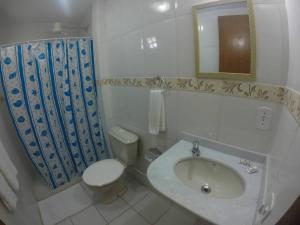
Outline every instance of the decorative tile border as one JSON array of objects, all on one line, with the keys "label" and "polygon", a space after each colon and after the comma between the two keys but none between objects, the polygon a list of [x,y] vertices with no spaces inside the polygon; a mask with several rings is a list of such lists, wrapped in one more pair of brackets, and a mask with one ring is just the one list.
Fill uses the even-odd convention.
[{"label": "decorative tile border", "polygon": [[300,127],[300,93],[294,90],[287,87],[285,89],[285,97],[284,104],[287,108],[291,114],[297,122]]},{"label": "decorative tile border", "polygon": [[[265,101],[269,101],[284,104],[300,126],[300,93],[296,92],[296,91],[283,86],[272,85],[260,83],[239,81],[207,79],[186,78],[170,77],[168,78],[164,78],[169,90],[173,90],[192,91],[197,92],[217,94],[226,96],[230,96],[250,98]],[[150,88],[162,88],[163,86],[162,81],[152,77],[153,78],[113,78],[103,79],[97,82],[100,85],[120,86]]]},{"label": "decorative tile border", "polygon": [[[276,86],[257,83],[237,81],[204,79],[184,78],[164,78],[169,90],[174,90],[191,91],[209,93],[222,95],[243,97],[275,102],[282,103],[284,99],[285,92],[285,88],[280,86]],[[162,82],[154,78],[111,78],[109,79],[104,79],[100,81],[101,85],[122,86],[136,87],[151,88],[162,88],[163,86]]]}]

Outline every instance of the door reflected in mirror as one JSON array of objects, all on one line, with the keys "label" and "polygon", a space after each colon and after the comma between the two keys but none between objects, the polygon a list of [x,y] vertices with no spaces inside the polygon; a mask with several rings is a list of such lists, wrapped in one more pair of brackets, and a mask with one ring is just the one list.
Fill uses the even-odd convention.
[{"label": "door reflected in mirror", "polygon": [[228,79],[247,79],[251,80],[255,79],[255,39],[252,7],[248,5],[252,3],[249,1],[235,1],[227,4],[225,0],[214,3],[210,3],[194,6],[194,10],[196,45],[196,72],[198,77]]}]

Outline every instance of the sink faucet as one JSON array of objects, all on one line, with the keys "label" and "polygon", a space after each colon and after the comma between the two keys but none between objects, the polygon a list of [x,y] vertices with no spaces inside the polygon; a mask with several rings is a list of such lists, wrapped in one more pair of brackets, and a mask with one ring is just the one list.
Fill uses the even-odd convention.
[{"label": "sink faucet", "polygon": [[199,144],[200,146],[199,141],[193,141],[193,145],[192,150],[193,157],[200,157],[201,151],[200,153]]}]

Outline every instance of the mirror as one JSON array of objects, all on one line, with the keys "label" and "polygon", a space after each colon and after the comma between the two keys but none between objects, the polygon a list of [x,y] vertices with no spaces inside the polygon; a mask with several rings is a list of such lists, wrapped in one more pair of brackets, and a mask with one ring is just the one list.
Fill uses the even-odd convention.
[{"label": "mirror", "polygon": [[196,72],[197,77],[202,78],[232,79],[247,80],[255,80],[256,75],[255,72],[256,65],[255,58],[255,29],[252,4],[251,0],[222,0],[220,1],[201,4],[193,7],[194,25],[195,34]]}]

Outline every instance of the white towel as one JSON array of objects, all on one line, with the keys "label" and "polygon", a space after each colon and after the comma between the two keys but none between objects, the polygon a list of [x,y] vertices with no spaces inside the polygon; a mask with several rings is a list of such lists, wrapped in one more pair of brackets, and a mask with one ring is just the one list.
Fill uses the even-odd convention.
[{"label": "white towel", "polygon": [[0,142],[0,171],[5,179],[12,189],[16,192],[19,190],[19,183],[17,178],[17,174],[18,174],[17,170],[7,154],[7,153],[1,141]]},{"label": "white towel", "polygon": [[149,133],[154,135],[158,135],[160,131],[161,132],[162,132],[166,130],[166,124],[165,105],[164,94],[164,90],[151,90],[150,92],[150,96],[149,115]]},{"label": "white towel", "polygon": [[1,141],[0,142],[0,198],[9,211],[13,211],[16,209],[17,201],[18,201],[16,193],[19,189],[19,183],[17,177],[18,172],[14,165],[7,154],[7,153]]},{"label": "white towel", "polygon": [[4,177],[2,173],[0,173],[0,198],[5,206],[6,206],[9,211],[12,212],[16,210],[17,205],[17,201],[18,201],[17,197],[15,193],[11,188]]}]

